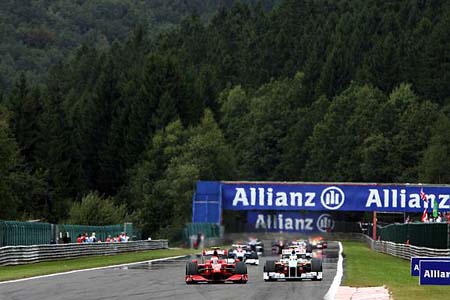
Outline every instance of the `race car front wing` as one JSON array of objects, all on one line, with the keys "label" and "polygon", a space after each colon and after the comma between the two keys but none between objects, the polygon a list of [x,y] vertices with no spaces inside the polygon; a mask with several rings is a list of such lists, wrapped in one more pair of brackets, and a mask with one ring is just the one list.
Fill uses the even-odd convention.
[{"label": "race car front wing", "polygon": [[248,280],[248,275],[246,274],[234,274],[227,278],[218,280],[202,276],[203,275],[185,275],[185,279],[186,283],[190,284],[195,283],[204,283],[221,282],[246,283]]},{"label": "race car front wing", "polygon": [[307,272],[298,274],[291,276],[287,275],[283,273],[275,272],[264,272],[263,275],[264,280],[266,281],[282,279],[299,279],[297,280],[304,279],[309,279],[322,280],[323,276],[323,272]]}]

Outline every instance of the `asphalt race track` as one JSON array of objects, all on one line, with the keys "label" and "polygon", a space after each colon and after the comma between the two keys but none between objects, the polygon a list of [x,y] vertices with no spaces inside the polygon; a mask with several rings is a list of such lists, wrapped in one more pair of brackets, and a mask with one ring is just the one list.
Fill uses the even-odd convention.
[{"label": "asphalt race track", "polygon": [[186,285],[184,281],[186,259],[166,261],[132,265],[126,267],[112,268],[74,273],[45,278],[41,278],[25,281],[0,284],[0,300],[59,300],[63,299],[74,300],[128,299],[132,300],[169,299],[197,300],[202,299],[243,299],[247,300],[290,299],[321,300],[327,292],[336,273],[338,253],[338,243],[329,241],[329,248],[323,252],[323,281],[289,281],[263,282],[263,265],[267,257],[261,258],[259,266],[248,266],[249,280],[247,284],[208,284]]}]

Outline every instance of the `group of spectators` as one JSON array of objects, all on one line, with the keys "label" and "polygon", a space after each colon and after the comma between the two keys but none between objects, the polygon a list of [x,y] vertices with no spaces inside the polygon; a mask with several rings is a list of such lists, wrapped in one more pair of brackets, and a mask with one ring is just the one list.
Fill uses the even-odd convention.
[{"label": "group of spectators", "polygon": [[[432,214],[428,214],[426,217],[421,220],[418,220],[424,223],[445,223],[450,224],[450,211],[447,212],[439,212],[437,217],[433,217],[433,215]],[[414,223],[414,221],[408,216],[405,221],[405,223]]]},{"label": "group of spectators", "polygon": [[[96,237],[96,233],[94,232],[93,231],[90,237],[86,231],[85,233],[77,235],[77,240],[76,240],[78,244],[85,243],[93,243],[102,242],[101,240]],[[128,242],[129,240],[129,236],[124,232],[122,232],[122,233],[118,235],[113,237],[110,235],[106,238],[105,242],[110,243],[117,242],[115,243],[124,242]]]}]

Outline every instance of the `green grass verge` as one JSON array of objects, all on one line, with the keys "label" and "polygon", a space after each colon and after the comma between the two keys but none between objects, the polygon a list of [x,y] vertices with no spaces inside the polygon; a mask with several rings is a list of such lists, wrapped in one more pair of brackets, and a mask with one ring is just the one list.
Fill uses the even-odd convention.
[{"label": "green grass verge", "polygon": [[159,250],[154,250],[139,252],[128,253],[106,256],[91,256],[83,258],[67,260],[63,260],[14,266],[4,266],[0,267],[0,281],[24,278],[29,277],[69,271],[74,270],[83,269],[128,263],[136,262],[167,257],[192,254],[196,250],[188,249],[163,249]]},{"label": "green grass verge", "polygon": [[410,274],[410,262],[399,258],[373,251],[363,242],[343,241],[343,251],[346,256],[343,285],[347,286],[360,287],[381,286],[385,285],[391,292],[394,300],[409,300],[448,299],[449,291],[449,286],[419,286],[419,277],[412,277]]}]

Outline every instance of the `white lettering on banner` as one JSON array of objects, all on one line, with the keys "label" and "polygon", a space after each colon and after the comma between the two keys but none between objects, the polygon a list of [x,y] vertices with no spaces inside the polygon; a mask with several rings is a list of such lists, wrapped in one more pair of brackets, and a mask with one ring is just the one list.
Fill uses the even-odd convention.
[{"label": "white lettering on banner", "polygon": [[258,214],[257,220],[255,224],[255,229],[261,228],[263,229],[267,229],[266,224],[264,220],[264,215],[262,214]]},{"label": "white lettering on banner", "polygon": [[[300,208],[304,207],[309,208],[316,207],[316,192],[289,192],[277,191],[270,187],[266,188],[262,187],[251,187],[247,189],[242,187],[236,187],[234,197],[232,202],[232,206],[237,207],[277,207],[285,209],[289,207],[296,208]],[[431,208],[436,200],[440,210],[450,210],[450,194],[427,194],[428,202],[423,201],[418,193],[407,194],[407,189],[385,189],[368,189],[368,195],[365,204],[365,208],[370,209],[378,209],[382,208],[387,209],[400,209],[404,208],[413,209]],[[338,210],[343,206],[346,196],[341,188],[334,186],[323,189],[320,195],[320,200],[323,207],[330,210]],[[352,196],[353,201],[358,201],[357,196]],[[357,202],[352,204],[356,209]]]},{"label": "white lettering on banner", "polygon": [[250,198],[251,198],[250,202],[252,206],[255,206],[256,204],[256,189],[254,188],[250,188],[250,192],[251,196]]},{"label": "white lettering on banner", "polygon": [[274,215],[270,215],[258,214],[257,219],[255,225],[255,229],[266,229],[270,230],[271,229],[285,230],[308,231],[313,231],[314,229],[313,227],[314,219],[310,218],[292,218],[286,217],[282,214]]},{"label": "white lettering on banner", "polygon": [[290,205],[293,206],[302,206],[302,193],[296,192],[290,192]]},{"label": "white lettering on banner", "polygon": [[421,208],[421,202],[420,195],[418,194],[410,194],[410,198],[408,202],[408,206],[411,208]]},{"label": "white lettering on banner", "polygon": [[445,203],[450,199],[450,195],[439,195],[440,202],[439,203],[439,208],[442,209],[450,209],[450,202],[447,206]]},{"label": "white lettering on banner", "polygon": [[[370,208],[370,207],[383,208],[398,208],[396,207],[405,208],[425,208],[432,207],[432,205],[436,199],[436,195],[432,194],[427,194],[428,202],[421,200],[419,194],[409,194],[409,198],[407,202],[406,195],[406,190],[402,189],[401,188],[400,192],[396,189],[383,189],[382,192],[383,198],[380,197],[380,191],[377,189],[369,189],[369,194],[367,198],[365,207]],[[440,198],[439,207],[441,209],[450,209],[450,204],[446,204],[449,199],[450,199],[450,195],[445,194],[443,195],[438,195],[439,200]]]},{"label": "white lettering on banner", "polygon": [[249,205],[246,193],[244,188],[236,188],[236,192],[235,196],[233,200],[233,206],[238,206],[236,205],[241,201],[243,206],[247,206]]},{"label": "white lettering on banner", "polygon": [[305,206],[310,207],[315,207],[314,199],[315,195],[315,193],[310,193],[309,192],[305,193],[306,198],[305,205]]},{"label": "white lettering on banner", "polygon": [[[235,194],[232,202],[232,206],[262,206],[289,207],[287,206],[296,207],[302,207],[303,205],[307,207],[315,207],[316,203],[314,202],[316,193],[312,192],[306,192],[304,195],[300,192],[289,192],[289,194],[282,192],[275,192],[275,201],[274,198],[273,188],[267,188],[267,190],[264,188],[249,188],[250,192],[250,202],[248,197],[245,188],[235,188]],[[305,201],[303,204],[303,195],[305,197]]]},{"label": "white lettering on banner", "polygon": [[424,273],[424,277],[433,278],[450,278],[450,272],[446,272],[438,270],[425,270]]},{"label": "white lettering on banner", "polygon": [[277,192],[276,195],[277,196],[275,201],[275,205],[278,206],[288,206],[286,193],[282,192]]}]

